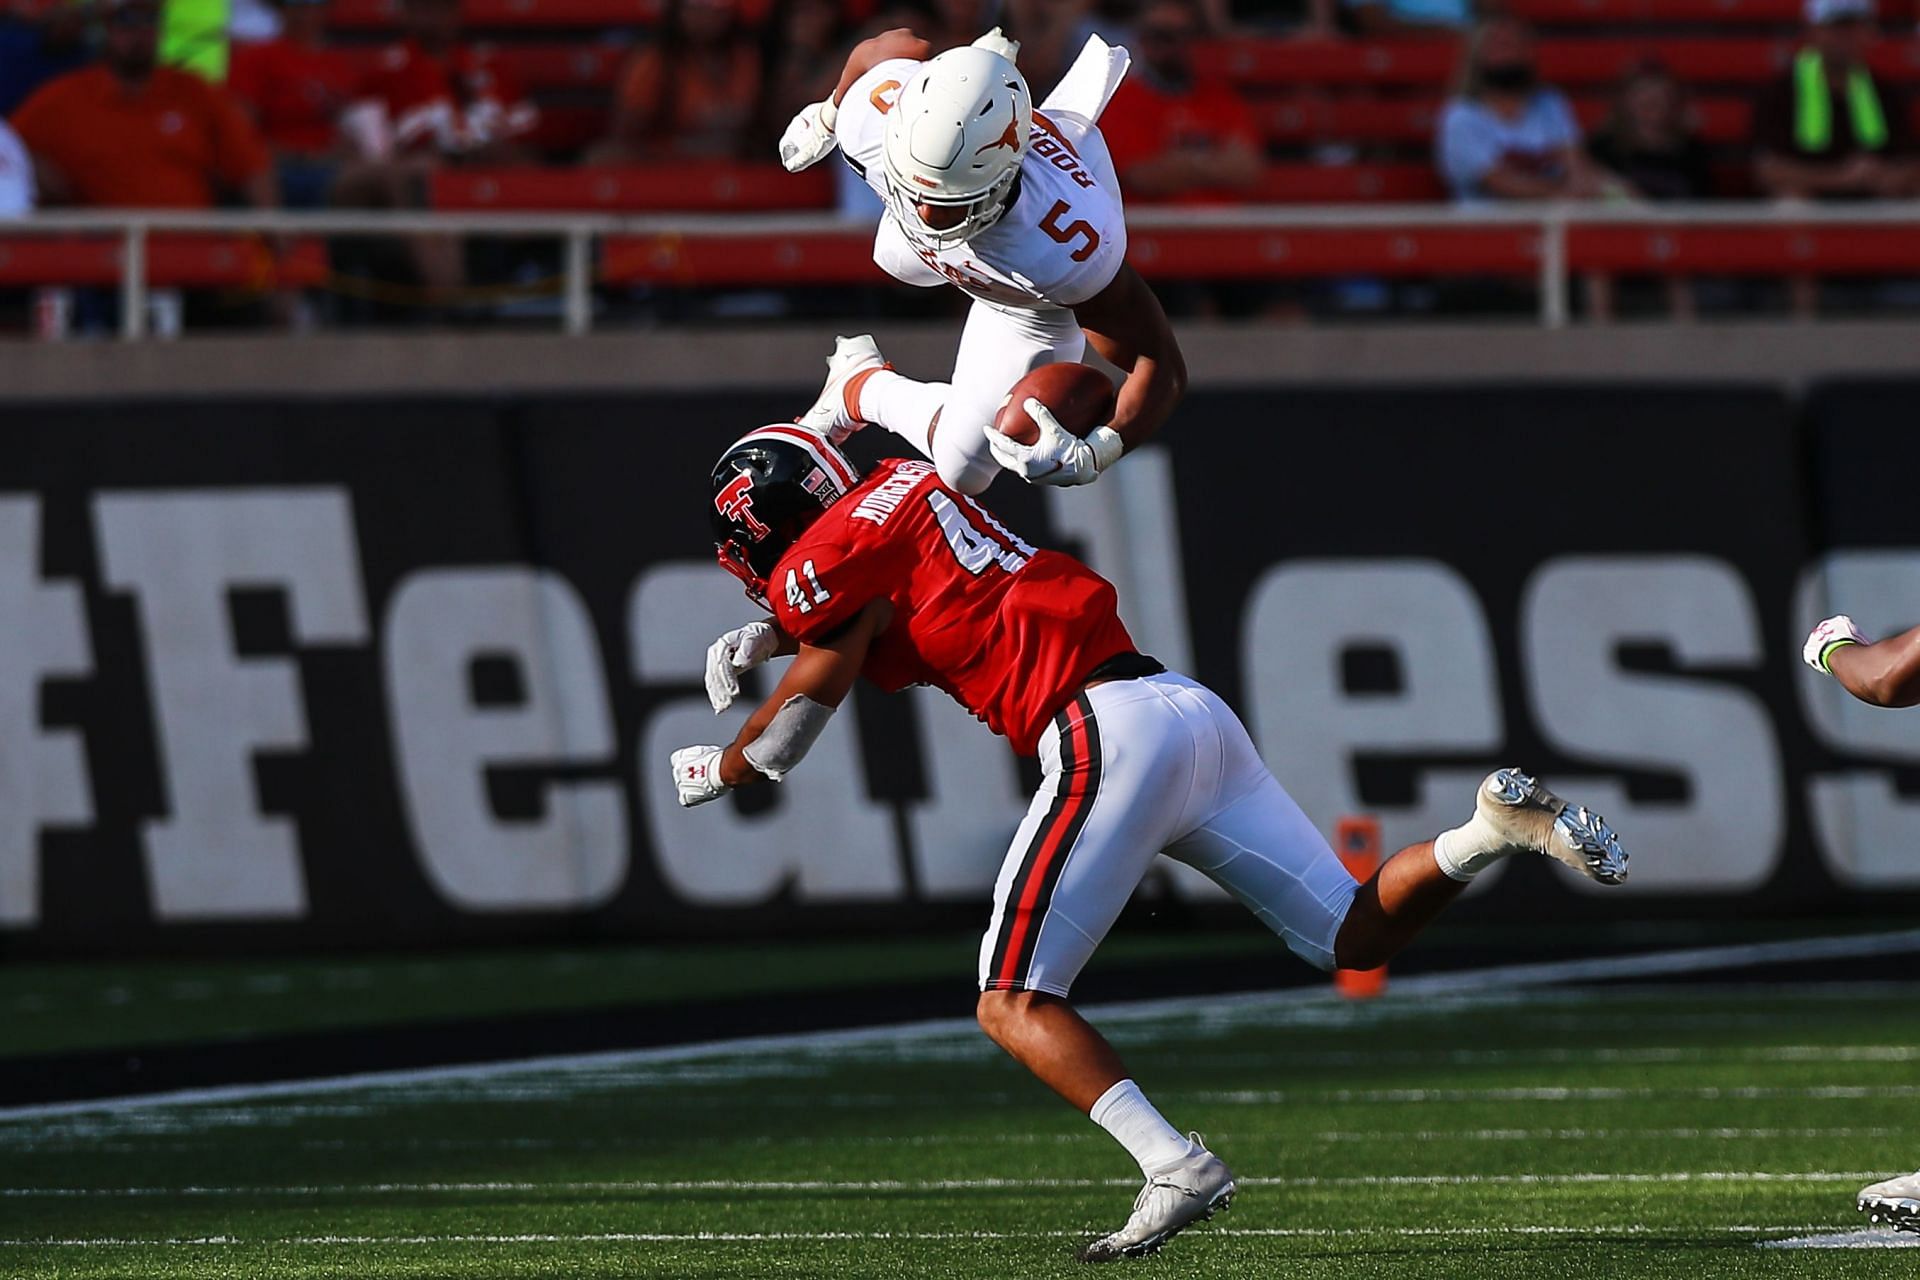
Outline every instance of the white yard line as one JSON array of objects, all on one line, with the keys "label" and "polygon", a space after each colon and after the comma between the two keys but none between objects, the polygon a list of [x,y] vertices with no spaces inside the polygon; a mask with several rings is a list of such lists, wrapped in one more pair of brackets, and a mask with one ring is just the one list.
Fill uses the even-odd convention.
[{"label": "white yard line", "polygon": [[[506,1194],[633,1194],[720,1191],[732,1193],[848,1193],[989,1190],[1054,1190],[1103,1187],[1138,1187],[1139,1178],[975,1178],[914,1180],[742,1179],[630,1180],[531,1182],[493,1181],[241,1186],[0,1187],[0,1198],[25,1199],[208,1198]],[[1279,1188],[1425,1186],[1732,1183],[1860,1183],[1880,1176],[1879,1171],[1760,1171],[1712,1170],[1704,1171],[1616,1172],[1585,1171],[1554,1174],[1300,1176],[1240,1178],[1240,1185]]]},{"label": "white yard line", "polygon": [[[1526,1142],[1713,1141],[1892,1139],[1920,1141],[1920,1127],[1748,1128],[1550,1128],[1404,1131],[1390,1130],[1325,1131],[1302,1133],[1279,1129],[1211,1130],[1209,1136],[1222,1141],[1265,1140],[1328,1143],[1406,1143]],[[645,1138],[567,1139],[525,1136],[393,1139],[309,1138],[283,1144],[302,1151],[466,1152],[524,1150],[647,1150],[666,1140]],[[1103,1133],[1090,1129],[1082,1132],[1058,1133],[852,1135],[836,1137],[766,1135],[746,1141],[785,1147],[916,1147],[1104,1144],[1111,1140]],[[213,1140],[102,1141],[85,1137],[0,1141],[0,1149],[11,1152],[113,1154],[198,1152],[224,1149],[229,1145]]]},{"label": "white yard line", "polygon": [[[273,1097],[452,1082],[473,1082],[526,1073],[636,1067],[716,1056],[824,1050],[975,1034],[972,1019],[941,1019],[886,1026],[753,1037],[647,1049],[539,1057],[492,1063],[365,1073],[328,1078],[180,1090],[144,1095],[0,1108],[0,1122],[79,1114],[227,1102],[250,1102]],[[1512,993],[1576,982],[1692,974],[1769,963],[1875,957],[1920,952],[1920,929],[1888,933],[1682,950],[1512,966],[1409,978],[1395,983],[1399,995],[1433,998],[1452,994]],[[1333,1002],[1324,987],[1202,998],[1182,997],[1091,1006],[1084,1012],[1106,1025],[1176,1017],[1183,1019],[1256,1018],[1265,1012]],[[409,966],[423,977],[434,965]]]},{"label": "white yard line", "polygon": [[[24,1248],[374,1246],[472,1244],[523,1244],[698,1243],[942,1241],[1084,1239],[1095,1233],[1092,1229],[1019,1232],[978,1231],[782,1232],[652,1232],[290,1236],[118,1237],[0,1238],[0,1247]],[[1247,1228],[1209,1225],[1206,1234],[1233,1237],[1377,1238],[1592,1237],[1634,1237],[1668,1233],[1671,1228],[1630,1225],[1607,1226],[1499,1225],[1472,1227],[1295,1228]],[[1717,1229],[1733,1236],[1761,1236],[1821,1230],[1826,1224],[1757,1225],[1739,1224]]]},{"label": "white yard line", "polygon": [[1732,1100],[1811,1099],[1815,1100],[1899,1099],[1920,1097],[1920,1085],[1839,1085],[1825,1086],[1570,1087],[1549,1086],[1466,1089],[1401,1089],[1294,1091],[1283,1090],[1201,1091],[1161,1090],[1164,1095],[1215,1105],[1267,1106],[1294,1103],[1449,1103],[1503,1101],[1554,1102],[1616,1101],[1645,1099]]}]

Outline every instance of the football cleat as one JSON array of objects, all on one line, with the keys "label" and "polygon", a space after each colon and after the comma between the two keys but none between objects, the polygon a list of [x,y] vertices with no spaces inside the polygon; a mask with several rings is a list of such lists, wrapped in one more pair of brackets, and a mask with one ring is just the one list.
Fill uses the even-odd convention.
[{"label": "football cleat", "polygon": [[1086,1246],[1079,1255],[1082,1262],[1099,1263],[1151,1256],[1183,1229],[1229,1208],[1237,1187],[1231,1170],[1204,1146],[1204,1141],[1197,1133],[1189,1135],[1195,1150],[1188,1158],[1172,1168],[1151,1176],[1136,1199],[1130,1219],[1121,1229]]},{"label": "football cleat", "polygon": [[1862,1189],[1857,1202],[1859,1210],[1868,1214],[1871,1222],[1890,1226],[1897,1230],[1920,1232],[1920,1171],[1871,1185]]},{"label": "football cleat", "polygon": [[794,421],[801,425],[826,435],[834,445],[841,444],[850,434],[869,424],[859,415],[859,392],[868,374],[892,367],[881,355],[872,336],[837,337],[835,352],[827,360],[828,376],[821,392],[812,406]]},{"label": "football cleat", "polygon": [[1485,778],[1475,799],[1479,817],[1513,845],[1548,855],[1601,884],[1618,885],[1627,880],[1629,857],[1604,819],[1584,806],[1569,805],[1519,768],[1502,768]]}]

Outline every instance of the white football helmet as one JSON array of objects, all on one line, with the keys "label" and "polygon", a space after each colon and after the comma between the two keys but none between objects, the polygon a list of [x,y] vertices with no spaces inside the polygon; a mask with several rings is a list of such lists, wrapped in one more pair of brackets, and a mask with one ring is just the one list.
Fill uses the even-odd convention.
[{"label": "white football helmet", "polygon": [[[1033,111],[1028,86],[1012,62],[993,49],[971,46],[946,51],[925,63],[901,91],[886,120],[883,153],[891,213],[909,237],[935,248],[951,247],[990,227],[1004,212],[1029,141]],[[916,203],[966,208],[966,215],[951,229],[934,229],[924,222],[914,208]]]}]

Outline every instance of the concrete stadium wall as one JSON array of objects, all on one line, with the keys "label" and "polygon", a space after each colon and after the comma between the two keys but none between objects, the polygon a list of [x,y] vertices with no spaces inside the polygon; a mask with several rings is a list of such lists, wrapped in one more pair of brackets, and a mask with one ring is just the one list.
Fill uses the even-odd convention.
[{"label": "concrete stadium wall", "polygon": [[[199,337],[138,345],[0,343],[0,399],[83,401],[143,396],[300,395],[699,391],[717,388],[803,390],[815,386],[835,331],[857,331],[857,323],[608,333],[573,339],[551,334],[484,334]],[[1524,325],[1439,324],[1344,328],[1185,324],[1179,328],[1196,388],[1271,385],[1500,382],[1555,380],[1758,381],[1791,389],[1824,375],[1920,372],[1920,323],[1645,325],[1547,331]],[[951,365],[958,323],[883,326],[884,350],[904,372],[943,378]]]}]

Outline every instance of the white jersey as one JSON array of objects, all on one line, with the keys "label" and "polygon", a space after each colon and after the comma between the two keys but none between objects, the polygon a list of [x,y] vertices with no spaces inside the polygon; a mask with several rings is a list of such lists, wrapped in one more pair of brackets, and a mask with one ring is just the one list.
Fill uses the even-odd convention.
[{"label": "white jersey", "polygon": [[33,211],[35,203],[34,172],[29,154],[17,135],[8,126],[4,120],[0,120],[0,218],[16,218],[25,216]]},{"label": "white jersey", "polygon": [[[933,249],[907,236],[890,213],[883,218],[875,240],[874,261],[902,283],[926,287],[946,281],[990,305],[1027,310],[1069,309],[1096,295],[1114,279],[1125,259],[1127,237],[1119,186],[1104,142],[1093,120],[1076,112],[1035,109],[1028,149],[1022,160],[1011,206],[994,224],[971,239],[944,249]],[[883,199],[888,195],[883,159],[884,121],[902,87],[922,62],[896,58],[876,65],[850,87],[841,104],[834,132],[847,161]]]}]

